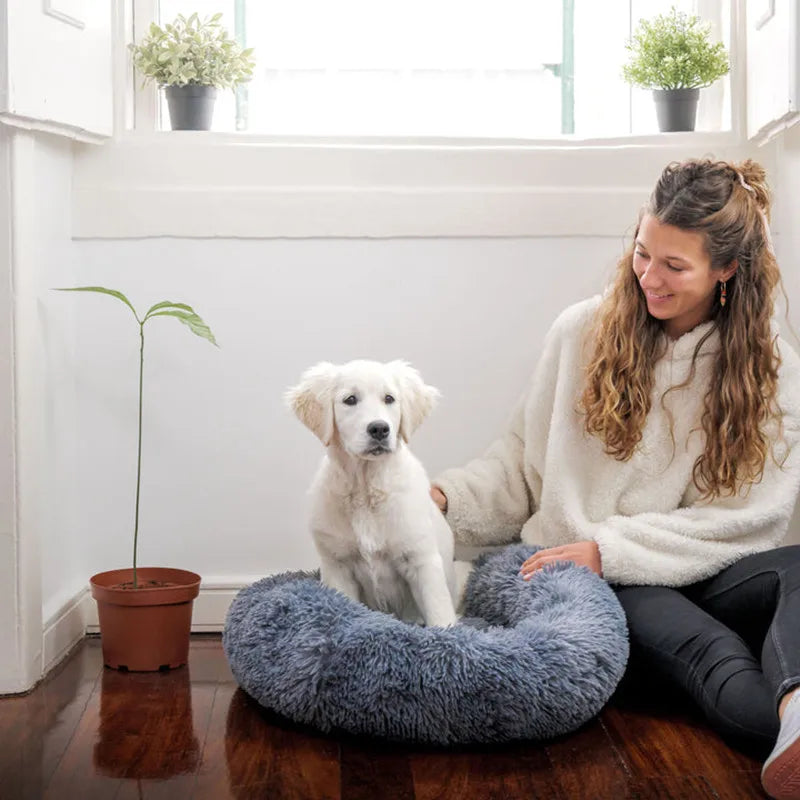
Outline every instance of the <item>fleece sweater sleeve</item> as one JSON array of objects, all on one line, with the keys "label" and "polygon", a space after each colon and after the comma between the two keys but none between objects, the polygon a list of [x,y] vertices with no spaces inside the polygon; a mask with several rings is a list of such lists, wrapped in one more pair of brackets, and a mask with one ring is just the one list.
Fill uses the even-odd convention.
[{"label": "fleece sweater sleeve", "polygon": [[783,413],[783,438],[775,446],[775,458],[768,454],[761,480],[744,495],[720,498],[712,502],[701,502],[667,513],[642,513],[631,516],[612,516],[601,522],[590,524],[590,537],[596,541],[600,549],[604,578],[611,583],[680,586],[710,577],[746,555],[777,547],[785,535],[800,490],[800,360],[789,350],[789,362],[781,377],[780,403]]}]

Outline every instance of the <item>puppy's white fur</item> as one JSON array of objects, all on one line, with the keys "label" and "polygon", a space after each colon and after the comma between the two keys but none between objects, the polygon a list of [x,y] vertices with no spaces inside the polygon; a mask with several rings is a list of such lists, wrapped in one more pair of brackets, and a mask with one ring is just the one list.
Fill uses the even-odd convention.
[{"label": "puppy's white fur", "polygon": [[311,530],[320,558],[323,583],[370,607],[410,621],[423,621],[430,626],[447,626],[456,622],[452,532],[429,494],[429,480],[422,465],[407,446],[408,439],[431,410],[440,393],[424,383],[418,372],[403,361],[383,363],[360,360],[338,366],[325,362],[313,366],[286,395],[287,402],[298,417],[328,448],[311,487]]}]

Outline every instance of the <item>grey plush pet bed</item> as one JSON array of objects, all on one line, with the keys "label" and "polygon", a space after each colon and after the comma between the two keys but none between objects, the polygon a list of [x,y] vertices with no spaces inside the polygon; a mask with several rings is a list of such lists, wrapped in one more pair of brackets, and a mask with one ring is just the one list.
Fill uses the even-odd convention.
[{"label": "grey plush pet bed", "polygon": [[517,573],[522,562],[538,548],[516,544],[479,560],[466,588],[465,621],[451,628],[424,628],[369,609],[320,584],[316,573],[293,572],[266,578],[241,591],[230,606],[222,642],[236,680],[259,703],[293,720],[326,731],[337,730],[401,740],[439,744],[470,743],[549,738],[574,730],[601,711],[622,676],[629,653],[624,612],[607,584],[587,569],[568,564],[548,566],[527,583]]}]

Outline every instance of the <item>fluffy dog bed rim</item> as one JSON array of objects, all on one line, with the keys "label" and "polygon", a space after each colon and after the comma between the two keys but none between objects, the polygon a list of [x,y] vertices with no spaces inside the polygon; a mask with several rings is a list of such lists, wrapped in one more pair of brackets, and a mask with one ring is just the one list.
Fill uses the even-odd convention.
[{"label": "fluffy dog bed rim", "polygon": [[538,548],[516,544],[478,560],[466,588],[465,621],[451,628],[424,628],[369,609],[320,584],[314,573],[292,572],[266,578],[241,591],[230,607],[222,641],[236,681],[259,703],[295,721],[321,729],[441,745],[549,738],[574,730],[598,713],[622,678],[629,651],[624,613],[608,584],[587,569],[564,563],[548,567],[527,583],[517,574],[521,563]]}]

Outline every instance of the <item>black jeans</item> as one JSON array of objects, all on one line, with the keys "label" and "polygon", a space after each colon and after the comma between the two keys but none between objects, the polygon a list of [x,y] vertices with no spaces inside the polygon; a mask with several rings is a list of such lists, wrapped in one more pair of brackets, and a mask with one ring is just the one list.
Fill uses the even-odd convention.
[{"label": "black jeans", "polygon": [[689,694],[703,711],[711,726],[732,744],[754,752],[765,753],[774,745],[779,725],[777,707],[782,694],[800,684],[800,546],[787,546],[745,557],[709,579],[680,588],[653,586],[612,586],[627,615],[631,645],[630,677],[635,681],[645,678],[654,689],[653,678]]}]

